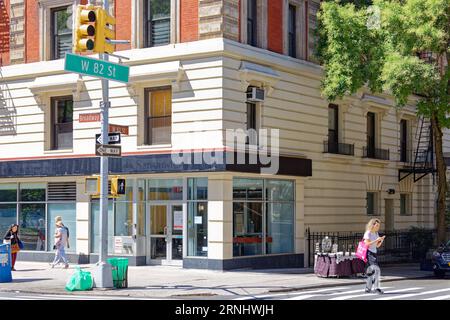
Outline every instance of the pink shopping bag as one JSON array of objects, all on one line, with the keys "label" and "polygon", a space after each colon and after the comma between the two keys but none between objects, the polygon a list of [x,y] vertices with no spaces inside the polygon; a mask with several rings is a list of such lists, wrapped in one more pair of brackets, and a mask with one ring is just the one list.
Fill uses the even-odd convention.
[{"label": "pink shopping bag", "polygon": [[362,260],[366,263],[367,261],[367,254],[368,246],[364,241],[360,241],[358,245],[356,253],[356,257]]}]

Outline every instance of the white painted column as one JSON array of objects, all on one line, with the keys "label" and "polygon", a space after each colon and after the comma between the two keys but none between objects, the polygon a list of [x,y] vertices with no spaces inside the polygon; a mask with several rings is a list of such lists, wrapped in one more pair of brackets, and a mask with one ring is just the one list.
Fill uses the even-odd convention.
[{"label": "white painted column", "polygon": [[223,260],[232,259],[233,255],[232,248],[232,234],[233,230],[232,221],[232,176],[225,175],[215,176],[208,176],[208,259],[214,259]]},{"label": "white painted column", "polygon": [[84,177],[77,179],[77,185],[76,208],[76,246],[77,254],[81,254],[88,255],[90,250],[89,249],[89,238],[90,234],[89,229],[89,221],[90,203],[89,196],[85,194],[85,184]]},{"label": "white painted column", "polygon": [[306,243],[305,234],[305,214],[304,191],[304,186],[305,182],[304,178],[296,179],[295,188],[295,254],[304,253],[304,264],[306,267],[307,259],[307,255],[305,241]]}]

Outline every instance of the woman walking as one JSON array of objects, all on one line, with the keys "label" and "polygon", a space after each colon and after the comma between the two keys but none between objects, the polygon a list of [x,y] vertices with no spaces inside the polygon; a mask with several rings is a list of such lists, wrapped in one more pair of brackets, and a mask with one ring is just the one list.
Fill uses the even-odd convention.
[{"label": "woman walking", "polygon": [[65,248],[67,244],[68,239],[67,230],[64,226],[61,219],[58,217],[60,219],[56,219],[55,242],[54,249],[56,250],[55,255],[54,261],[51,263],[51,267],[54,268],[54,266],[58,264],[62,261],[64,264],[66,269],[69,267],[67,259],[65,255]]},{"label": "woman walking", "polygon": [[367,277],[366,284],[366,293],[372,292],[372,287],[376,293],[383,294],[383,292],[380,287],[380,277],[381,273],[377,261],[377,250],[382,244],[386,236],[380,237],[379,236],[378,232],[380,228],[381,222],[379,219],[371,219],[366,226],[366,231],[363,238],[365,243],[368,247],[367,256],[367,264],[368,266],[366,272]]},{"label": "woman walking", "polygon": [[18,236],[19,228],[20,227],[16,224],[12,224],[6,233],[4,237],[5,242],[10,244],[11,246],[11,269],[12,271],[16,271],[15,267],[16,257],[17,259],[17,254],[20,250],[20,245],[19,247],[20,240]]}]

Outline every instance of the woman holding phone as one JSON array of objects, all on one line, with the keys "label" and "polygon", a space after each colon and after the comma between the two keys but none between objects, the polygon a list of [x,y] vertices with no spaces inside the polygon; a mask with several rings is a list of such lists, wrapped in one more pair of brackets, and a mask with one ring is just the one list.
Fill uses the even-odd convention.
[{"label": "woman holding phone", "polygon": [[367,262],[368,266],[366,272],[367,277],[365,289],[366,293],[371,293],[373,288],[375,293],[381,294],[385,293],[380,289],[380,276],[381,272],[377,262],[377,250],[382,244],[386,236],[380,237],[378,233],[381,223],[380,219],[371,219],[366,226],[366,231],[363,238],[365,243],[368,247],[367,256]]}]

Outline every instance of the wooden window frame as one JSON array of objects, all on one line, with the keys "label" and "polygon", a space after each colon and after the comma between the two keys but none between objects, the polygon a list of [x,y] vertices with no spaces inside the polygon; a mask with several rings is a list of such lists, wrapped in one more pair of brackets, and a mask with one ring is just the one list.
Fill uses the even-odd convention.
[{"label": "wooden window frame", "polygon": [[[149,138],[150,136],[150,128],[148,124],[149,116],[150,101],[151,93],[157,91],[159,91],[170,90],[172,95],[172,87],[170,86],[162,86],[160,87],[145,88],[144,91],[144,134],[143,145],[148,146],[162,145],[171,144],[172,142],[171,136],[170,135],[169,140],[167,143],[153,144],[149,142],[151,142]],[[172,106],[171,109],[171,115],[170,113],[171,121],[171,130],[172,128]]]}]

